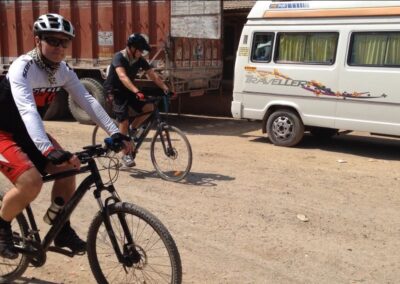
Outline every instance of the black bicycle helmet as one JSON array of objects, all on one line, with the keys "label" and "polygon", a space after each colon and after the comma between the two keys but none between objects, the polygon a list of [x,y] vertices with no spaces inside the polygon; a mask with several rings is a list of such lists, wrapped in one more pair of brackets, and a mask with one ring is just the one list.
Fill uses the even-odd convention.
[{"label": "black bicycle helmet", "polygon": [[35,22],[33,26],[34,34],[39,36],[45,33],[63,33],[71,38],[75,38],[75,33],[74,28],[70,21],[67,20],[59,14],[49,13],[40,16]]},{"label": "black bicycle helmet", "polygon": [[128,47],[133,47],[137,49],[142,51],[146,51],[150,52],[150,46],[148,42],[147,36],[143,34],[137,33],[133,33],[128,37],[127,44]]}]

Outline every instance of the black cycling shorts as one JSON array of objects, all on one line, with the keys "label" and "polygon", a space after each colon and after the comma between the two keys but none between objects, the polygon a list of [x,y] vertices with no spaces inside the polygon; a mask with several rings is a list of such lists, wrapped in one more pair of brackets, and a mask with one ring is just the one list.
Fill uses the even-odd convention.
[{"label": "black cycling shorts", "polygon": [[135,112],[140,113],[141,113],[143,108],[146,103],[142,101],[139,101],[133,93],[130,93],[129,95],[122,97],[120,97],[117,95],[114,96],[113,105],[113,111],[115,115],[117,122],[121,122],[128,119],[129,117],[129,107],[131,107]]}]

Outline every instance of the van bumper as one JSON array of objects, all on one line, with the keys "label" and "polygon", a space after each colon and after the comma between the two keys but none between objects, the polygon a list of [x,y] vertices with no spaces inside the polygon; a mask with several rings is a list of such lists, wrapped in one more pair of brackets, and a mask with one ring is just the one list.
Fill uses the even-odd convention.
[{"label": "van bumper", "polygon": [[242,103],[238,101],[232,101],[231,106],[231,111],[233,118],[242,118]]}]

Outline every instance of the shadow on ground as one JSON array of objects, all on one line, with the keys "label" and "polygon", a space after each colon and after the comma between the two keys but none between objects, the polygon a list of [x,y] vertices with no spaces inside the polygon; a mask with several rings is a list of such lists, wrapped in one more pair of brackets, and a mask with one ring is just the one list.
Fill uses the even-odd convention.
[{"label": "shadow on ground", "polygon": [[[400,139],[374,136],[364,136],[355,134],[339,135],[330,139],[322,140],[316,138],[311,135],[306,134],[301,142],[295,147],[301,149],[318,149],[332,152],[350,154],[375,159],[396,160],[400,161]],[[250,141],[252,142],[267,143],[271,143],[268,138],[258,137]]]},{"label": "shadow on ground", "polygon": [[17,280],[11,283],[20,284],[61,284],[61,282],[52,282],[39,279],[33,278],[22,277]]},{"label": "shadow on ground", "polygon": [[246,133],[258,130],[261,136],[261,121],[237,120],[232,118],[224,117],[223,118],[217,117],[194,116],[186,115],[169,115],[168,117],[164,117],[170,125],[175,126],[179,128],[185,132],[189,134],[202,135],[214,135],[235,136],[239,136],[246,135]]},{"label": "shadow on ground", "polygon": [[[181,181],[179,183],[187,185],[199,186],[206,187],[212,187],[217,186],[217,181],[230,181],[236,178],[220,174],[208,173],[201,173],[191,172]],[[119,170],[130,173],[130,176],[136,179],[147,179],[151,178],[162,179],[155,171],[148,171],[135,168],[123,168]]]},{"label": "shadow on ground", "polygon": [[[320,140],[307,133],[301,142],[295,147],[305,149],[320,149],[326,151],[351,154],[377,159],[396,160],[400,160],[400,139],[385,137],[365,135],[366,133],[362,135],[356,132],[345,135],[339,135],[327,140]],[[264,143],[270,143],[261,130],[262,125],[261,121],[238,120],[231,118],[208,117],[184,115],[181,116],[173,115],[168,116],[168,122],[172,125],[176,126],[189,134],[200,135],[214,135],[235,136],[253,139],[249,141]],[[256,131],[255,133],[249,133]]]}]

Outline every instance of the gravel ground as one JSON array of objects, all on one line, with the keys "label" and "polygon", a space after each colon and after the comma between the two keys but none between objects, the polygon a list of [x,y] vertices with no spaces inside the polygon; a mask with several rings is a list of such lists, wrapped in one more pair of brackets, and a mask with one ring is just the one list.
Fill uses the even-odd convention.
[{"label": "gravel ground", "polygon": [[[148,209],[162,221],[174,237],[182,257],[183,283],[398,283],[400,276],[400,196],[399,192],[400,172],[400,140],[367,136],[359,133],[336,137],[327,142],[321,142],[308,135],[297,148],[283,148],[274,146],[261,134],[259,122],[241,121],[225,118],[186,116],[170,116],[170,123],[180,128],[187,134],[193,149],[193,168],[186,180],[178,183],[167,182],[157,176],[151,164],[147,142],[137,156],[137,166],[129,170],[121,171],[116,186],[122,198]],[[47,262],[42,268],[29,268],[18,283],[95,283],[86,256],[70,258],[49,252]],[[68,150],[77,150],[90,142],[93,126],[81,125],[75,122],[45,122],[46,129]],[[92,218],[98,208],[92,195],[88,194],[70,219],[80,235],[85,236]],[[40,220],[49,204],[50,185],[45,185],[39,197],[33,202],[33,207],[38,216],[40,229],[46,232],[48,227]],[[0,186],[5,189],[11,186],[5,178],[0,177]]]}]

